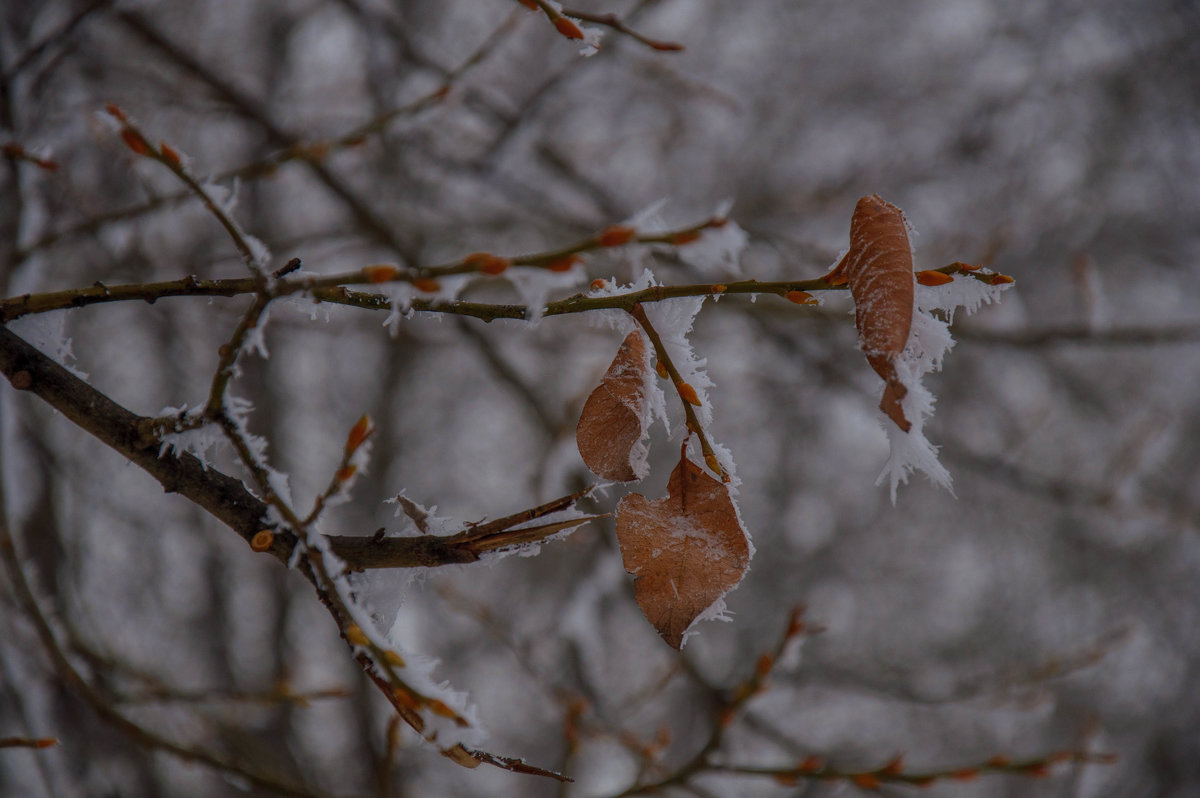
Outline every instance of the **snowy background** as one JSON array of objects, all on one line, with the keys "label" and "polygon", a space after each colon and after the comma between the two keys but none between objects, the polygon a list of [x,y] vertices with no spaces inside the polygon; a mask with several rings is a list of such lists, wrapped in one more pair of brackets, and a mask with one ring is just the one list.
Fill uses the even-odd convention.
[{"label": "snowy background", "polygon": [[[0,136],[60,165],[53,173],[21,159],[0,161],[0,282],[5,296],[86,286],[246,273],[223,231],[159,164],[135,157],[97,114],[116,102],[148,133],[187,154],[196,172],[220,176],[298,143],[330,140],[451,84],[444,99],[402,112],[361,144],[242,177],[236,216],[282,263],[299,256],[308,272],[331,273],[382,262],[436,264],[479,250],[508,254],[559,248],[666,199],[658,216],[671,229],[702,221],[724,200],[749,240],[735,268],[667,249],[590,255],[569,294],[598,277],[629,281],[646,265],[666,285],[745,277],[770,280],[824,275],[844,247],[857,197],[876,192],[902,208],[914,226],[918,267],[980,261],[1017,279],[1003,302],[957,320],[943,372],[925,377],[938,405],[925,430],[954,479],[954,496],[916,476],[893,503],[875,480],[887,457],[877,378],[859,352],[847,296],[811,309],[768,296],[705,302],[690,340],[711,377],[712,433],[738,464],[740,514],[758,549],[749,574],[728,600],[732,623],[706,623],[680,656],[665,646],[637,609],[609,521],[590,525],[530,556],[421,574],[371,573],[367,590],[385,613],[398,611],[397,644],[442,661],[435,674],[472,697],[491,750],[569,773],[573,786],[448,762],[404,727],[392,761],[384,753],[389,709],[357,670],[309,586],[31,397],[0,388],[6,509],[25,562],[68,653],[131,717],[173,739],[246,758],[331,795],[616,796],[639,776],[634,747],[669,729],[660,772],[669,773],[701,748],[718,709],[715,692],[746,678],[799,602],[825,628],[727,730],[719,762],[786,765],[812,753],[847,769],[876,767],[902,752],[911,767],[939,769],[1068,749],[1117,753],[1116,764],[1058,767],[1049,781],[1002,775],[934,785],[943,796],[1188,796],[1200,793],[1200,335],[1196,259],[1200,252],[1200,10],[1185,0],[1118,2],[580,0],[581,9],[618,12],[640,33],[687,46],[681,53],[655,51],[609,29],[592,57],[512,0],[318,0],[169,3],[9,0],[0,11]],[[417,316],[385,330],[385,313],[293,302],[272,307],[265,339],[270,358],[250,358],[232,392],[254,403],[250,422],[303,505],[327,484],[350,426],[365,411],[378,421],[370,471],[325,526],[346,535],[403,527],[385,500],[399,493],[463,522],[507,515],[591,482],[574,447],[574,422],[622,337],[582,315],[526,323]],[[107,726],[58,679],[5,581],[0,593],[0,736],[58,736],[53,750],[0,749],[0,795],[245,795],[245,784],[140,746]],[[204,401],[217,357],[248,300],[181,298],[102,305],[15,321],[10,328],[86,373],[91,384],[140,415]],[[846,784],[707,775],[693,780],[692,795],[823,796],[851,792]],[[660,496],[678,450],[656,427],[643,494]],[[499,279],[464,288],[479,301],[519,301],[540,289]],[[345,696],[295,703],[246,700],[286,683],[293,692],[342,688]],[[581,741],[570,749],[563,728],[581,710]],[[613,489],[591,508],[609,512],[624,489]],[[212,465],[241,475],[219,449]]]}]

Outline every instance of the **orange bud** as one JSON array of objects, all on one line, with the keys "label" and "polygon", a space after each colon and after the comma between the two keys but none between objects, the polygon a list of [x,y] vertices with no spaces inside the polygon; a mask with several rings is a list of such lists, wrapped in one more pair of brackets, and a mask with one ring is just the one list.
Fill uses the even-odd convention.
[{"label": "orange bud", "polygon": [[810,293],[799,290],[793,290],[787,292],[784,297],[789,301],[797,304],[806,305],[815,305],[819,303]]},{"label": "orange bud", "polygon": [[253,551],[261,553],[270,549],[273,544],[274,538],[274,534],[270,529],[265,529],[257,532],[252,538],[250,544]]},{"label": "orange bud", "polygon": [[361,628],[355,624],[351,624],[346,627],[345,634],[347,641],[356,646],[366,646],[369,642],[368,638]]},{"label": "orange bud", "polygon": [[573,254],[562,258],[552,261],[545,266],[546,269],[553,272],[568,272],[574,265],[582,260],[578,254]]},{"label": "orange bud", "polygon": [[693,406],[701,406],[701,402],[695,389],[689,383],[683,382],[678,385],[678,392],[682,399]]},{"label": "orange bud", "polygon": [[380,283],[389,281],[395,278],[399,273],[399,269],[395,266],[384,264],[368,265],[362,269],[366,281],[370,283]]},{"label": "orange bud", "polygon": [[337,470],[335,477],[336,481],[341,482],[345,482],[354,476],[357,471],[357,466],[353,465],[348,465]]},{"label": "orange bud", "polygon": [[392,650],[389,649],[384,651],[384,658],[385,662],[393,667],[405,667],[406,665],[405,661],[400,654]]},{"label": "orange bud", "polygon": [[1010,757],[1003,755],[996,755],[989,759],[986,763],[988,767],[995,768],[1003,768],[1008,767],[1011,763]]},{"label": "orange bud", "polygon": [[980,270],[981,266],[969,264],[961,261],[957,261],[949,265],[957,268],[960,271],[967,272]]},{"label": "orange bud", "polygon": [[936,270],[924,270],[916,274],[916,279],[919,284],[926,286],[937,286],[946,284],[953,281],[953,276]]},{"label": "orange bud", "polygon": [[658,376],[663,379],[669,379],[669,373],[664,365],[661,361],[655,360],[655,370]]},{"label": "orange bud", "polygon": [[300,152],[301,156],[309,160],[318,161],[326,157],[330,149],[330,143],[325,141],[311,143],[306,146],[301,147]]},{"label": "orange bud", "polygon": [[991,277],[990,285],[1008,284],[1016,282],[1011,276],[997,273]]},{"label": "orange bud", "polygon": [[440,284],[436,279],[430,278],[416,278],[412,283],[415,288],[420,291],[430,293],[438,291],[440,288]]},{"label": "orange bud", "polygon": [[815,755],[809,755],[798,765],[797,770],[802,773],[814,773],[820,771],[825,767],[822,759]]},{"label": "orange bud", "polygon": [[615,225],[607,228],[600,233],[598,237],[598,242],[601,247],[612,247],[624,245],[634,238],[636,234],[636,229],[626,226]]},{"label": "orange bud", "polygon": [[1050,774],[1050,770],[1048,765],[1044,763],[1038,763],[1024,768],[1022,772],[1026,775],[1033,778],[1047,778]]},{"label": "orange bud", "polygon": [[761,680],[765,678],[771,671],[775,663],[774,657],[770,654],[764,653],[758,659],[756,665],[756,677]]},{"label": "orange bud", "polygon": [[560,34],[569,39],[583,39],[583,32],[573,21],[564,16],[560,16],[554,19],[553,24]]},{"label": "orange bud", "polygon": [[350,431],[347,437],[344,448],[344,453],[347,458],[352,455],[374,430],[369,415],[363,414],[354,425]]},{"label": "orange bud", "polygon": [[181,159],[177,151],[176,151],[165,142],[160,142],[160,152],[165,160],[175,165],[181,165]]},{"label": "orange bud", "polygon": [[728,290],[727,286],[723,284],[715,284],[710,287],[710,291],[714,294],[719,294],[723,293]]},{"label": "orange bud", "polygon": [[149,155],[150,149],[142,136],[131,128],[122,128],[120,135],[125,144],[135,153],[141,155]]},{"label": "orange bud", "polygon": [[728,476],[720,464],[715,455],[710,453],[705,455],[704,459],[710,470],[719,475],[727,482],[729,481]]},{"label": "orange bud", "polygon": [[490,275],[498,275],[506,271],[510,264],[509,260],[500,256],[489,255],[486,261],[481,264],[480,269],[483,273]]},{"label": "orange bud", "polygon": [[532,10],[536,11],[538,10],[538,6],[535,0],[519,0],[523,5]]},{"label": "orange bud", "polygon": [[979,775],[978,769],[974,768],[966,768],[955,771],[949,775],[950,777],[956,780],[963,781],[970,781],[976,779]]},{"label": "orange bud", "polygon": [[127,118],[122,109],[114,103],[108,103],[105,107],[106,111],[113,117],[122,122],[127,121]]},{"label": "orange bud", "polygon": [[876,790],[880,787],[880,780],[876,775],[869,773],[863,773],[851,776],[850,779],[855,785],[863,789]]},{"label": "orange bud", "polygon": [[700,230],[693,230],[691,231],[686,231],[674,234],[668,239],[668,243],[677,246],[684,245],[698,240],[701,236]]},{"label": "orange bud", "polygon": [[41,749],[48,748],[59,744],[59,740],[55,738],[39,738],[34,741],[36,748]]},{"label": "orange bud", "polygon": [[805,609],[804,605],[798,605],[792,609],[789,617],[789,621],[785,636],[789,638],[793,637],[804,632],[806,627],[803,617]]},{"label": "orange bud", "polygon": [[442,701],[437,699],[429,699],[428,706],[434,714],[444,717],[459,719],[459,714]]},{"label": "orange bud", "polygon": [[422,704],[422,699],[405,688],[398,687],[393,689],[392,693],[397,703],[409,710],[415,711],[419,710]]},{"label": "orange bud", "polygon": [[607,283],[604,279],[598,278],[592,281],[590,285],[590,290],[596,291],[602,289],[606,287]]}]

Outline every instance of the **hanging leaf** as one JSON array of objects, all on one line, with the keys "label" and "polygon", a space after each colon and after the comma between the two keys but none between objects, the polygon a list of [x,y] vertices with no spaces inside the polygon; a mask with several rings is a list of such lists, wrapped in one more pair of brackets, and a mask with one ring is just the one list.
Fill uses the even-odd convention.
[{"label": "hanging leaf", "polygon": [[747,568],[750,556],[749,542],[727,487],[684,456],[669,478],[667,496],[651,501],[639,494],[628,495],[618,504],[616,530],[625,568],[634,578],[635,597],[645,616],[668,644],[679,650],[686,631],[694,621],[739,583]]},{"label": "hanging leaf", "polygon": [[876,195],[860,198],[853,214],[850,233],[850,248],[828,278],[831,283],[847,281],[854,300],[860,345],[870,365],[886,383],[880,409],[904,432],[911,430],[911,423],[905,416],[901,404],[908,390],[897,374],[894,362],[904,350],[908,342],[913,318],[915,285],[912,256],[907,224],[901,210]]},{"label": "hanging leaf", "polygon": [[652,368],[644,337],[640,331],[634,331],[627,336],[598,387],[588,396],[577,427],[577,447],[587,467],[602,478],[625,482],[643,478],[647,474],[646,446],[640,443],[646,434],[650,416],[646,391]]}]

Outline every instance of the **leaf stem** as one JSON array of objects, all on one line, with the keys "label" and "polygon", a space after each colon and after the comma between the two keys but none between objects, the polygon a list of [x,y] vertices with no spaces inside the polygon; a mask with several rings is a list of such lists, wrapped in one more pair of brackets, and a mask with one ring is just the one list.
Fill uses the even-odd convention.
[{"label": "leaf stem", "polygon": [[693,406],[683,392],[683,387],[686,383],[670,357],[660,336],[650,321],[640,303],[635,303],[629,312],[645,332],[654,348],[658,362],[664,366],[678,394],[685,413],[687,430],[696,435],[707,466],[725,482],[729,482],[730,476],[720,464],[709,442]]}]

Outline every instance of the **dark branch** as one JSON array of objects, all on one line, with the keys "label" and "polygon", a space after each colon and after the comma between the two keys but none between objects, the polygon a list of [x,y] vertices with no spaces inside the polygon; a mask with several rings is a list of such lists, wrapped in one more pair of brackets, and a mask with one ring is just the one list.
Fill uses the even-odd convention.
[{"label": "dark branch", "polygon": [[[241,481],[203,464],[191,454],[159,457],[161,440],[151,432],[154,420],[131,412],[74,375],[6,328],[0,325],[0,369],[14,387],[35,394],[80,427],[148,473],[168,491],[192,500],[248,542],[266,526],[267,505],[248,491]],[[540,539],[567,528],[560,524],[549,524],[533,529],[515,531],[489,529],[487,536],[478,529],[447,537],[427,535],[413,537],[331,536],[331,550],[353,570],[373,568],[426,567],[477,562],[485,552]],[[295,543],[293,535],[277,531],[269,553],[287,564]],[[530,518],[544,516],[535,507]],[[571,519],[575,525],[589,519]]]}]

